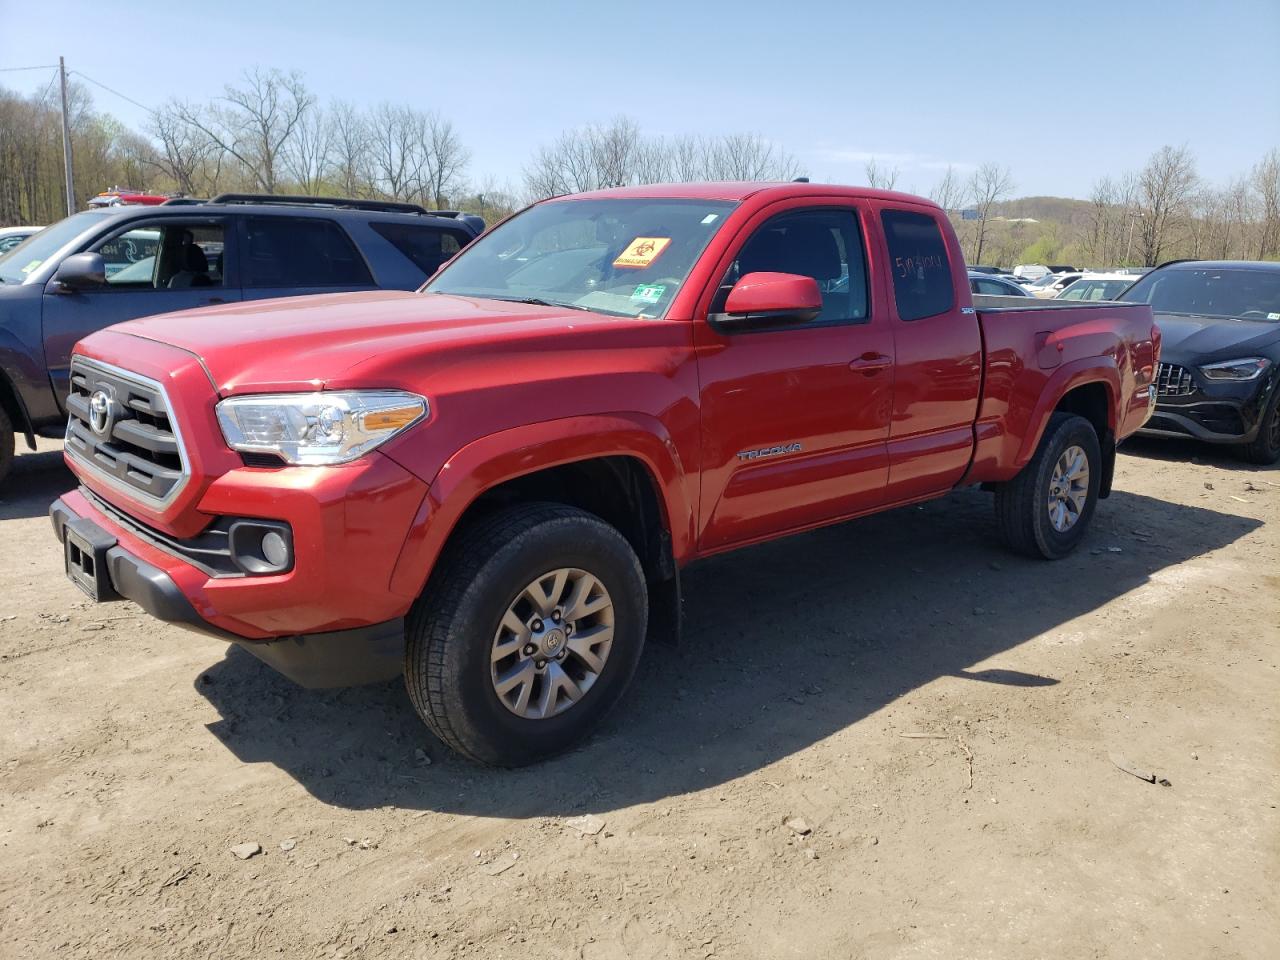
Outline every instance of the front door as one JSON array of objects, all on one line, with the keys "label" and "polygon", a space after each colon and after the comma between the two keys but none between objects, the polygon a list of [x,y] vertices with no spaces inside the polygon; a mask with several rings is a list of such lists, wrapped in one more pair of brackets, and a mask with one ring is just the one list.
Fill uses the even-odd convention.
[{"label": "front door", "polygon": [[711,551],[869,510],[883,502],[888,473],[887,446],[892,396],[893,342],[883,294],[869,278],[882,273],[870,268],[875,253],[864,243],[866,211],[848,199],[828,202],[805,198],[765,210],[744,228],[708,313],[721,311],[733,282],[751,272],[779,272],[812,276],[823,293],[823,311],[814,321],[734,334],[722,334],[703,321],[696,330],[702,406],[703,454],[700,548]]},{"label": "front door", "polygon": [[106,269],[106,285],[83,291],[68,291],[52,280],[44,293],[43,316],[45,355],[57,401],[62,405],[67,394],[70,353],[77,340],[116,322],[241,299],[233,258],[234,239],[227,217],[173,217],[133,222],[89,246],[85,252],[97,252],[103,257]]}]

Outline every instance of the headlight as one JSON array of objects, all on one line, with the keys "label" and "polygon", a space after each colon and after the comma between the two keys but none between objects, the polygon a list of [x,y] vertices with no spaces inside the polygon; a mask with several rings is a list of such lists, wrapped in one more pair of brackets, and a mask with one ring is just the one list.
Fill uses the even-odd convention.
[{"label": "headlight", "polygon": [[1224,381],[1247,381],[1254,380],[1270,367],[1271,363],[1269,359],[1258,357],[1253,357],[1211,364],[1199,368],[1204,376],[1211,380]]},{"label": "headlight", "polygon": [[354,461],[428,415],[429,402],[421,396],[401,391],[350,391],[232,397],[217,404],[216,415],[227,444],[236,451],[274,453],[291,464],[322,465]]}]

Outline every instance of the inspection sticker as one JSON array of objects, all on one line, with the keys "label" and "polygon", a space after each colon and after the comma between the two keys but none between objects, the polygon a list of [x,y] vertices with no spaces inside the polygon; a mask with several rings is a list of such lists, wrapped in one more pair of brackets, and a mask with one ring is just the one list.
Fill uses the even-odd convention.
[{"label": "inspection sticker", "polygon": [[1269,312],[1267,315],[1267,319],[1273,321],[1280,320],[1280,312]]},{"label": "inspection sticker", "polygon": [[637,286],[631,296],[631,300],[651,304],[658,303],[661,299],[666,289],[666,285],[646,285],[642,284]]},{"label": "inspection sticker", "polygon": [[613,262],[613,267],[629,269],[641,269],[649,267],[660,255],[671,242],[670,238],[637,237],[628,246]]}]

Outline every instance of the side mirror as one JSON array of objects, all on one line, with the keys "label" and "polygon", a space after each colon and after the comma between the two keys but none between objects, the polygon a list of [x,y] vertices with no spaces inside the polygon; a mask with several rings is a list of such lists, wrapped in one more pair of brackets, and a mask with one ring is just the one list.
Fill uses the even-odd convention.
[{"label": "side mirror", "polygon": [[99,253],[81,253],[72,255],[63,260],[53,278],[62,288],[71,291],[80,291],[105,286],[106,282],[105,262]]},{"label": "side mirror", "polygon": [[821,291],[813,277],[785,273],[757,272],[745,275],[735,284],[728,296],[724,313],[708,318],[714,327],[726,333],[773,328],[812,321],[820,314],[823,306]]}]

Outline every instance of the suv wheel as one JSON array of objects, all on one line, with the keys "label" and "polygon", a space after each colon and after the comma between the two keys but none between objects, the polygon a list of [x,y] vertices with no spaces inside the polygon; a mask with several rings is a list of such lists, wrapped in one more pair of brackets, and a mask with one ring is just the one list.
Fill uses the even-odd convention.
[{"label": "suv wheel", "polygon": [[0,484],[2,484],[10,471],[15,457],[15,437],[12,423],[5,409],[0,406]]},{"label": "suv wheel", "polygon": [[478,763],[515,767],[561,752],[591,732],[626,689],[637,667],[646,633],[647,593],[640,562],[624,536],[602,520],[575,508],[551,504],[523,504],[494,513],[455,536],[423,594],[410,613],[407,626],[406,685],[416,711],[442,742]]},{"label": "suv wheel", "polygon": [[1072,551],[1084,536],[1095,509],[1100,487],[1101,452],[1097,435],[1091,423],[1078,415],[1056,412],[1051,418],[1035,455],[1015,478],[999,486],[996,491],[995,507],[1001,534],[1010,548],[1025,555],[1047,559],[1060,559]]},{"label": "suv wheel", "polygon": [[1247,461],[1262,465],[1271,465],[1280,461],[1280,383],[1273,388],[1273,395],[1261,423],[1257,437],[1251,443],[1241,447],[1241,453]]}]

